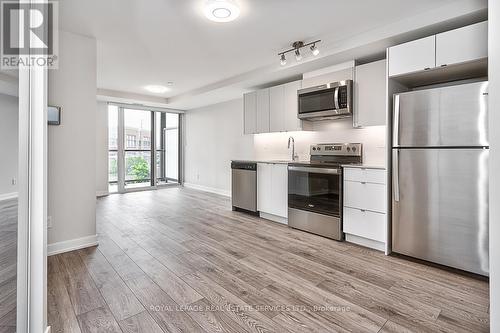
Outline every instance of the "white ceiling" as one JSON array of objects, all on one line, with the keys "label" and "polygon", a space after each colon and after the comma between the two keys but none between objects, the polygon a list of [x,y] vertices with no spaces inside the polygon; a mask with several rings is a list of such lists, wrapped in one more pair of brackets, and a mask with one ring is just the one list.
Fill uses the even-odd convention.
[{"label": "white ceiling", "polygon": [[[205,19],[202,11],[204,0],[64,0],[60,2],[60,26],[62,30],[97,38],[98,88],[136,94],[148,94],[142,87],[151,84],[165,85],[170,81],[174,82],[172,90],[162,95],[149,94],[170,99],[172,107],[189,108],[234,97],[252,85],[264,84],[266,80],[278,80],[287,75],[296,75],[300,70],[284,71],[274,76],[268,74],[281,71],[277,53],[287,48],[293,40],[323,39],[320,57],[332,56],[331,50],[357,36],[366,35],[378,29],[418,16],[425,17],[427,13],[440,8],[448,8],[456,3],[467,3],[471,10],[485,5],[486,0],[376,0],[237,0],[242,10],[239,19],[230,23],[216,23]],[[212,94],[210,99],[197,99],[199,95]],[[290,67],[295,67],[294,60],[289,58]]]}]

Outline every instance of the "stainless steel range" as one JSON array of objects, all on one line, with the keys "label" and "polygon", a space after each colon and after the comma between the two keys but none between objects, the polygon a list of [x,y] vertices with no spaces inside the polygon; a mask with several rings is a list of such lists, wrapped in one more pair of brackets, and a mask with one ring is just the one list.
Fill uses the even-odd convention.
[{"label": "stainless steel range", "polygon": [[344,143],[337,143],[333,144],[322,144],[312,145],[310,149],[310,162],[300,162],[288,164],[288,226],[337,240],[343,240],[342,225],[342,200],[343,196],[342,187],[342,164],[362,164],[362,144]]}]

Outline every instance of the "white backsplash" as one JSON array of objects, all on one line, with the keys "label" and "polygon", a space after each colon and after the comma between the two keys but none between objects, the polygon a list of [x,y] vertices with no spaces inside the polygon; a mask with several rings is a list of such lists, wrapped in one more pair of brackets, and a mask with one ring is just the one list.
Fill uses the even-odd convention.
[{"label": "white backsplash", "polygon": [[255,156],[257,160],[276,160],[287,159],[291,156],[287,147],[288,137],[293,136],[295,140],[295,148],[300,160],[309,160],[309,148],[311,144],[326,143],[363,143],[363,163],[370,165],[381,166],[385,166],[386,162],[386,126],[377,126],[362,128],[352,128],[352,119],[343,119],[344,120],[314,122],[313,131],[288,132],[260,134],[254,135],[254,144]]}]

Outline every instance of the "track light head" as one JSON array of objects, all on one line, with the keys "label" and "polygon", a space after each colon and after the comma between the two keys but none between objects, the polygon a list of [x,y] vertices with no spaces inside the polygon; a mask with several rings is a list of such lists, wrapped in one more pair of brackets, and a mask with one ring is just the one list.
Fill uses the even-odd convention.
[{"label": "track light head", "polygon": [[280,63],[282,66],[286,65],[286,58],[284,52],[282,55],[281,53]]},{"label": "track light head", "polygon": [[318,48],[316,47],[315,43],[312,45],[311,45],[310,49],[313,55],[313,56],[317,56],[320,52]]},{"label": "track light head", "polygon": [[302,60],[302,56],[300,52],[300,49],[296,49],[295,52],[295,57],[297,61],[298,61]]}]

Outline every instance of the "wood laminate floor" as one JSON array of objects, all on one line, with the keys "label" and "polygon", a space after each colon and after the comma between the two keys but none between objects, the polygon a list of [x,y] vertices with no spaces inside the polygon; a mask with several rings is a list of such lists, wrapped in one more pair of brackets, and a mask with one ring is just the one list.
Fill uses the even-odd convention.
[{"label": "wood laminate floor", "polygon": [[0,333],[15,332],[16,320],[16,306],[17,264],[17,199],[0,201]]},{"label": "wood laminate floor", "polygon": [[97,211],[99,246],[49,257],[48,300],[49,309],[48,318],[54,332],[266,332],[487,332],[489,325],[488,281],[396,257],[388,257],[379,252],[313,235],[242,213],[231,211],[229,198],[183,188],[171,188],[157,191],[113,195],[98,200]]}]

